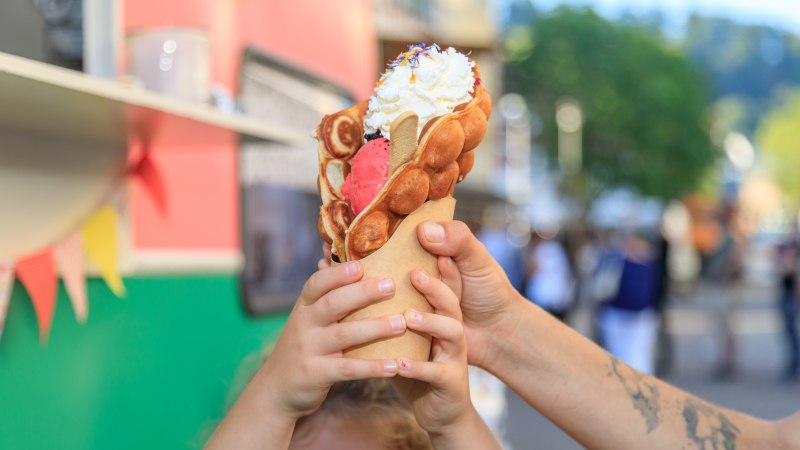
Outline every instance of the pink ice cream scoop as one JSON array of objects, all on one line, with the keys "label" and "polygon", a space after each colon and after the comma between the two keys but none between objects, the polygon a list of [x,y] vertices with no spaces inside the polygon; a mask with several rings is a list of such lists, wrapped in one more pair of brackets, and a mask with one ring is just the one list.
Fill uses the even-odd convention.
[{"label": "pink ice cream scoop", "polygon": [[342,192],[356,215],[360,213],[375,197],[388,180],[390,160],[390,140],[383,138],[377,138],[368,142],[359,149],[351,161],[351,171],[347,176],[342,187]]}]

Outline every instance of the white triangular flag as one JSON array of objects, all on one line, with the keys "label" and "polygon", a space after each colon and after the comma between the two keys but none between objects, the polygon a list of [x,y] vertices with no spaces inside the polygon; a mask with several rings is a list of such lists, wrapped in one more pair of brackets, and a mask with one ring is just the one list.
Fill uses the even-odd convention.
[{"label": "white triangular flag", "polygon": [[88,312],[88,306],[86,290],[86,283],[84,267],[84,253],[81,238],[79,232],[75,232],[54,246],[54,257],[59,271],[64,282],[65,287],[72,304],[76,318],[79,323],[85,323]]}]

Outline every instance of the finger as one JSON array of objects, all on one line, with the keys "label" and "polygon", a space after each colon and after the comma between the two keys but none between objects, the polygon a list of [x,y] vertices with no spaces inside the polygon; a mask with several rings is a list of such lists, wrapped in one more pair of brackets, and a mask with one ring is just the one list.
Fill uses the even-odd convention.
[{"label": "finger", "polygon": [[330,261],[332,256],[332,249],[331,244],[327,243],[328,242],[323,242],[323,248],[322,246],[323,252],[323,257],[328,261]]},{"label": "finger", "polygon": [[455,365],[451,365],[433,362],[418,361],[414,361],[404,358],[400,358],[397,363],[398,370],[397,374],[405,378],[410,378],[430,383],[433,385],[446,385],[453,384],[446,381],[453,380],[460,376],[460,367]]},{"label": "finger", "polygon": [[340,320],[351,312],[366,306],[387,299],[395,293],[395,284],[390,278],[368,279],[334,289],[327,293],[311,306],[314,319],[317,323],[326,325]]},{"label": "finger", "polygon": [[300,299],[303,304],[311,304],[315,302],[324,295],[332,290],[357,281],[363,276],[363,266],[357,261],[353,261],[347,263],[328,268],[322,269],[312,275],[306,282],[300,295]]},{"label": "finger", "polygon": [[352,347],[370,342],[379,339],[394,336],[402,333],[406,330],[406,326],[404,316],[400,315],[394,315],[380,318],[359,320],[350,322],[345,322],[334,324],[326,328],[322,335],[320,350],[325,354],[341,351]]},{"label": "finger", "polygon": [[459,320],[439,314],[427,313],[414,310],[408,310],[405,314],[405,321],[408,329],[428,334],[438,340],[445,355],[457,358],[465,353],[466,347],[463,325]]},{"label": "finger", "polygon": [[441,280],[429,276],[426,272],[421,269],[414,269],[411,274],[411,281],[413,286],[424,296],[437,312],[456,319],[461,320],[461,311],[458,298],[450,288]]},{"label": "finger", "polygon": [[318,269],[321,270],[331,267],[330,260],[326,258],[323,258],[318,261]]},{"label": "finger", "polygon": [[452,257],[462,274],[478,275],[483,274],[487,269],[487,261],[494,261],[486,249],[463,222],[457,221],[448,221],[444,222],[425,222],[418,227],[417,233],[420,244],[433,255]]},{"label": "finger", "polygon": [[397,374],[398,368],[398,364],[396,360],[365,360],[348,358],[330,357],[327,359],[331,364],[324,364],[321,369],[325,378],[330,383],[371,378],[382,378],[391,377]]},{"label": "finger", "polygon": [[441,279],[453,292],[458,299],[461,299],[463,290],[461,277],[457,267],[450,257],[439,256],[437,260],[437,264],[440,274]]}]

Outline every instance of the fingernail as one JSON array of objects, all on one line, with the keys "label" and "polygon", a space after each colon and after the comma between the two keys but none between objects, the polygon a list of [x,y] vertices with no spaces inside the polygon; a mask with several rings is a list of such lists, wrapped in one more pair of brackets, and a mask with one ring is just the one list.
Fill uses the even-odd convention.
[{"label": "fingernail", "polygon": [[417,280],[422,287],[424,287],[428,285],[430,278],[428,274],[424,271],[423,270],[419,270],[418,272],[417,270]]},{"label": "fingernail", "polygon": [[406,359],[400,359],[399,362],[399,366],[400,370],[407,370],[410,366],[410,362]]},{"label": "fingernail", "polygon": [[407,319],[408,321],[413,323],[418,324],[422,322],[422,317],[421,313],[415,310],[409,310],[407,313]]},{"label": "fingernail", "polygon": [[390,316],[390,323],[392,330],[397,332],[405,330],[406,326],[404,317],[400,315]]},{"label": "fingernail", "polygon": [[384,371],[387,373],[396,373],[398,369],[398,366],[396,361],[388,361],[384,362]]},{"label": "fingernail", "polygon": [[445,235],[445,230],[440,224],[432,222],[428,222],[423,225],[423,231],[426,238],[429,242],[434,243],[439,243],[443,242]]},{"label": "fingernail", "polygon": [[380,281],[378,285],[379,291],[382,293],[387,294],[392,292],[394,288],[394,284],[392,280],[387,278],[381,280]]},{"label": "fingernail", "polygon": [[359,264],[360,263],[354,261],[346,263],[345,268],[346,274],[349,276],[353,276],[357,274],[359,270]]}]

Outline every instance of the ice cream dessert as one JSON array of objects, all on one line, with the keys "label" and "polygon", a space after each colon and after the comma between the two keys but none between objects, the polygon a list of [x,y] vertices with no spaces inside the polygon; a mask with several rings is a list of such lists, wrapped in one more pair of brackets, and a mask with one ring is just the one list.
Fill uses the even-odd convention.
[{"label": "ice cream dessert", "polygon": [[388,180],[390,164],[390,140],[383,138],[378,138],[370,141],[360,148],[351,161],[351,169],[342,186],[342,194],[349,203],[355,215],[359,214],[375,197]]},{"label": "ice cream dessert", "polygon": [[402,114],[409,111],[413,112],[419,117],[418,135],[424,125],[434,117],[450,113],[458,106],[471,100],[476,80],[475,63],[466,55],[451,48],[441,51],[437,45],[426,47],[423,43],[412,47],[392,62],[376,84],[375,93],[369,100],[367,113],[364,120],[365,134],[370,136],[378,132],[385,138],[390,138],[390,124]]},{"label": "ice cream dessert", "polygon": [[491,112],[491,99],[482,86],[476,65],[468,56],[450,48],[442,50],[436,45],[419,44],[411,47],[392,62],[376,84],[375,94],[368,100],[323,118],[316,131],[319,142],[319,169],[318,186],[322,199],[318,228],[323,238],[332,245],[334,260],[342,261],[364,258],[382,246],[390,238],[404,218],[429,200],[436,200],[452,195],[455,184],[471,170],[474,159],[473,150],[485,135],[487,119]]}]

